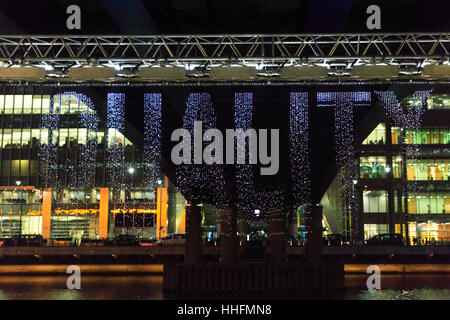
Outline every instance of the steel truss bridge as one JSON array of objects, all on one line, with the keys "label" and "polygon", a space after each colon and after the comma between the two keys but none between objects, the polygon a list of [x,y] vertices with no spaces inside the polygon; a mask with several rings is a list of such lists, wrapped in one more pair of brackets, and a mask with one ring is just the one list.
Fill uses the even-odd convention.
[{"label": "steel truss bridge", "polygon": [[[218,35],[0,35],[0,64],[1,70],[19,68],[22,72],[20,77],[17,70],[12,74],[0,73],[2,80],[10,78],[27,78],[23,74],[25,68],[33,67],[42,69],[43,73],[38,77],[49,80],[56,78],[83,79],[147,80],[186,80],[190,78],[213,80],[256,80],[270,77],[291,80],[320,79],[334,77],[356,77],[360,80],[388,77],[428,77],[434,79],[449,79],[450,32],[441,33],[378,33],[356,34],[252,34]],[[79,68],[77,75],[70,73]],[[102,74],[93,72],[102,69]]]}]

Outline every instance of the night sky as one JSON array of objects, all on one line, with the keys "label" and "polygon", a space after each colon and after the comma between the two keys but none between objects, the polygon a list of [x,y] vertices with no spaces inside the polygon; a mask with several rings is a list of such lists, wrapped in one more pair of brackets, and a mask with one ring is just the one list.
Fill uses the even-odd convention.
[{"label": "night sky", "polygon": [[[374,4],[380,5],[382,17],[382,32],[403,32],[448,31],[450,27],[449,11],[450,4],[449,0],[281,0],[103,0],[1,0],[0,5],[0,33],[7,34],[141,34],[224,33],[323,33],[366,32],[367,6]],[[80,5],[82,14],[82,30],[71,31],[66,28],[66,7],[72,4]]]}]

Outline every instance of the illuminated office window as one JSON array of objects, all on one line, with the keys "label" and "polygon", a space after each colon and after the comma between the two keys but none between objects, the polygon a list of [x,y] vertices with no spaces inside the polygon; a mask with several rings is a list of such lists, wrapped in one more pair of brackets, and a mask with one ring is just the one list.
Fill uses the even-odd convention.
[{"label": "illuminated office window", "polygon": [[388,233],[389,231],[389,225],[387,224],[364,224],[364,239],[366,240],[378,234]]},{"label": "illuminated office window", "polygon": [[23,102],[23,114],[30,114],[32,113],[32,109],[33,97],[32,95],[24,95]]},{"label": "illuminated office window", "polygon": [[437,160],[407,160],[407,180],[427,181],[436,181],[449,180],[449,176],[450,160]]},{"label": "illuminated office window", "polygon": [[19,148],[21,144],[21,129],[13,129],[12,136],[12,147],[15,148]]},{"label": "illuminated office window", "polygon": [[440,192],[423,192],[421,193],[412,193],[408,195],[408,212],[411,214],[450,214],[450,193]]},{"label": "illuminated office window", "polygon": [[[61,147],[65,147],[67,145],[69,133],[69,129],[65,128],[61,128],[58,133],[59,143],[58,145]],[[53,133],[55,133],[54,131]]]},{"label": "illuminated office window", "polygon": [[42,104],[41,113],[44,114],[48,114],[50,111],[50,96],[48,95],[43,95],[42,98]]},{"label": "illuminated office window", "polygon": [[405,136],[405,143],[408,144],[448,144],[450,141],[450,130],[445,128],[429,128],[425,129],[421,129],[412,131],[413,130],[407,130]]},{"label": "illuminated office window", "polygon": [[4,113],[7,114],[13,114],[14,106],[14,96],[12,95],[6,95],[5,98],[5,104]]},{"label": "illuminated office window", "polygon": [[450,109],[450,94],[430,94],[427,100],[428,109],[434,110],[443,109]]},{"label": "illuminated office window", "polygon": [[377,145],[381,145],[385,144],[386,136],[386,128],[384,123],[380,123],[369,135],[363,142],[362,144],[368,145],[367,144],[373,145],[373,144]]},{"label": "illuminated office window", "polygon": [[398,127],[392,127],[391,130],[391,134],[392,144],[402,144],[402,136],[401,132],[402,132],[400,128]]},{"label": "illuminated office window", "polygon": [[23,95],[15,95],[14,98],[14,114],[22,114],[23,112]]},{"label": "illuminated office window", "polygon": [[360,157],[360,178],[386,178],[386,173],[385,169],[386,165],[386,157],[382,156],[373,156],[369,157]]},{"label": "illuminated office window", "polygon": [[32,108],[32,113],[35,114],[41,114],[42,100],[42,96],[40,95],[33,95]]},{"label": "illuminated office window", "polygon": [[9,148],[11,147],[12,135],[12,129],[3,129],[2,140],[2,148]]},{"label": "illuminated office window", "polygon": [[384,213],[388,212],[388,205],[387,192],[383,190],[363,190],[363,213]]},{"label": "illuminated office window", "polygon": [[133,145],[129,139],[125,138],[123,134],[114,128],[109,128],[108,131],[108,145],[109,147],[114,146],[118,147],[131,146]]},{"label": "illuminated office window", "polygon": [[5,104],[5,95],[0,95],[0,114],[6,113],[4,112]]}]

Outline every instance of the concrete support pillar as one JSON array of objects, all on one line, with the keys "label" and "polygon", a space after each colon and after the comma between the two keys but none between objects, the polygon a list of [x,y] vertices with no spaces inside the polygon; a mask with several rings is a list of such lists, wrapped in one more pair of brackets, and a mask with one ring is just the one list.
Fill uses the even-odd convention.
[{"label": "concrete support pillar", "polygon": [[201,209],[199,206],[193,205],[186,205],[186,232],[185,255],[185,264],[193,264],[201,262],[202,257],[201,220],[202,220]]},{"label": "concrete support pillar", "polygon": [[240,240],[242,240],[244,243],[246,239],[246,235],[247,235],[249,231],[249,227],[248,222],[243,219],[238,220],[238,224],[237,229]]},{"label": "concrete support pillar", "polygon": [[100,194],[99,215],[99,225],[98,229],[99,239],[107,239],[108,237],[108,229],[109,207],[109,188],[100,188]]},{"label": "concrete support pillar", "polygon": [[237,252],[237,245],[238,241],[237,236],[237,213],[236,208],[230,207],[228,208],[220,209],[220,226],[221,230],[220,237],[221,237],[220,244],[220,259],[221,263],[227,264],[231,264],[236,262]]},{"label": "concrete support pillar", "polygon": [[271,250],[271,261],[275,263],[284,263],[286,260],[286,247],[287,243],[286,230],[286,225],[285,214],[282,212],[274,212],[269,215],[268,223],[269,233],[270,246]]},{"label": "concrete support pillar", "polygon": [[167,177],[165,177],[163,186],[157,188],[157,195],[156,193],[157,199],[157,223],[156,238],[159,239],[163,238],[167,236],[167,226],[168,192],[168,181]]},{"label": "concrete support pillar", "polygon": [[322,221],[322,206],[318,205],[312,207],[309,216],[306,220],[307,236],[305,248],[307,261],[311,263],[319,263],[322,261],[323,255],[322,230],[323,232]]},{"label": "concrete support pillar", "polygon": [[168,224],[167,229],[169,234],[172,233],[176,233],[177,231],[177,222],[176,224],[177,213],[176,208],[177,210],[177,195],[176,190],[171,183],[169,183],[168,192],[168,210],[167,208]]},{"label": "concrete support pillar", "polygon": [[51,218],[52,196],[52,188],[48,188],[43,190],[42,212],[42,235],[43,239],[47,240],[47,244],[49,242],[51,234],[51,228],[50,230],[51,222]]},{"label": "concrete support pillar", "polygon": [[393,178],[393,173],[394,167],[393,169],[392,148],[392,135],[390,121],[386,119],[386,165],[391,169],[386,172],[388,185],[388,203],[389,225],[389,233],[394,233],[395,231],[394,215],[395,205],[394,203],[395,199],[394,195]]}]

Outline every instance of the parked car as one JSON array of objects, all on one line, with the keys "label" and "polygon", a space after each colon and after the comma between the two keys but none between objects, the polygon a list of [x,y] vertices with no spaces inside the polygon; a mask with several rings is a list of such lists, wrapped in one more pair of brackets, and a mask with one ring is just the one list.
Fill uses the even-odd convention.
[{"label": "parked car", "polygon": [[43,239],[42,235],[21,235],[17,236],[13,236],[13,237],[8,239],[4,239],[2,246],[6,247],[9,246],[42,246],[46,244],[46,240],[44,239]]},{"label": "parked car", "polygon": [[301,239],[300,241],[299,237],[289,234],[287,236],[287,243],[289,247],[294,247],[301,246]]},{"label": "parked car", "polygon": [[185,244],[185,234],[170,234],[166,236],[166,237],[159,240],[154,243],[154,246],[184,246]]},{"label": "parked car", "polygon": [[402,245],[404,244],[404,240],[401,234],[392,234],[387,233],[383,234],[379,234],[369,239],[365,242],[366,245],[371,246],[377,245],[382,246],[397,246]]},{"label": "parked car", "polygon": [[105,243],[106,246],[140,246],[140,242],[138,238],[134,235],[130,235],[124,234],[126,235],[120,235],[116,236],[113,240],[107,241]]},{"label": "parked car", "polygon": [[328,234],[323,237],[323,245],[326,246],[332,246],[336,247],[337,246],[339,247],[344,245],[345,241],[345,239],[343,235],[339,234]]},{"label": "parked car", "polygon": [[154,246],[156,241],[155,239],[151,239],[149,240],[140,240],[140,245],[143,246],[147,247],[152,246]]}]

